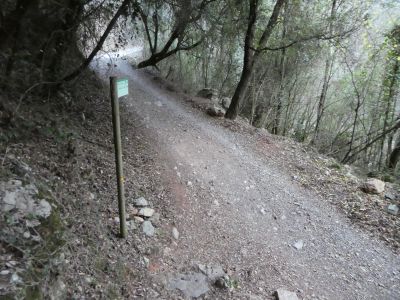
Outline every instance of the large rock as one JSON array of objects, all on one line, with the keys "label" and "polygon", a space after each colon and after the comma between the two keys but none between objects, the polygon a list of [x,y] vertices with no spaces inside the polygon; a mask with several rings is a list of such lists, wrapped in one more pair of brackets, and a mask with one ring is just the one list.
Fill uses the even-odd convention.
[{"label": "large rock", "polygon": [[168,279],[167,288],[171,290],[176,289],[180,290],[188,299],[197,298],[209,291],[209,287],[207,282],[207,278],[204,274],[198,273],[193,273],[189,274],[178,274],[172,278]]},{"label": "large rock", "polygon": [[385,191],[385,183],[379,179],[371,178],[372,179],[368,179],[361,187],[362,190],[367,193],[374,194],[379,194]]},{"label": "large rock", "polygon": [[52,208],[49,202],[43,199],[38,199],[38,190],[36,186],[32,184],[22,186],[22,182],[18,180],[11,180],[7,182],[0,182],[0,211],[13,214],[14,218],[19,219],[29,215],[44,218],[50,217]]},{"label": "large rock", "polygon": [[221,107],[215,104],[212,104],[207,107],[206,111],[208,115],[216,117],[223,117],[225,114],[225,110]]},{"label": "large rock", "polygon": [[226,274],[222,267],[218,265],[208,265],[198,264],[197,266],[200,271],[205,275],[206,275],[209,280],[214,281],[219,278],[223,277]]},{"label": "large rock", "polygon": [[154,235],[155,233],[155,229],[150,221],[144,221],[142,224],[142,230],[145,235],[150,237]]},{"label": "large rock", "polygon": [[212,100],[216,100],[217,99],[218,91],[212,88],[204,88],[198,92],[197,95],[197,96]]},{"label": "large rock", "polygon": [[222,97],[220,100],[220,104],[224,109],[228,109],[231,103],[231,98],[227,97]]}]

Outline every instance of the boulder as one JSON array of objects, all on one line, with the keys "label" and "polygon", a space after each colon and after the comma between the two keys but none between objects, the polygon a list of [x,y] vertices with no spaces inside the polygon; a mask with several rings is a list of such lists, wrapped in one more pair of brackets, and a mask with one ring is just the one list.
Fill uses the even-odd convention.
[{"label": "boulder", "polygon": [[379,194],[385,191],[385,182],[375,178],[369,178],[361,187],[361,188],[365,193],[374,194]]},{"label": "boulder", "polygon": [[204,88],[198,92],[197,95],[199,97],[205,98],[207,99],[214,100],[216,99],[218,94],[217,90],[216,90],[212,88]]},{"label": "boulder", "polygon": [[222,97],[220,100],[220,105],[223,107],[221,108],[228,109],[231,103],[231,98],[227,97]]},{"label": "boulder", "polygon": [[225,114],[225,110],[221,107],[217,105],[213,104],[209,106],[208,106],[206,110],[207,114],[214,117],[223,117]]}]

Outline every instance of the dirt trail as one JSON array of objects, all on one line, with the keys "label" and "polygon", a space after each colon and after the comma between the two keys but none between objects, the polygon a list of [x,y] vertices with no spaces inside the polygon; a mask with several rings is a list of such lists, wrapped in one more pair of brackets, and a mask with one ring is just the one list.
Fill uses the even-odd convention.
[{"label": "dirt trail", "polygon": [[[175,223],[180,233],[180,237],[159,260],[157,267],[151,270],[155,275],[171,272],[190,270],[196,262],[221,265],[231,271],[241,287],[227,295],[217,291],[214,298],[245,299],[256,296],[260,299],[270,298],[273,290],[281,287],[297,292],[302,299],[400,299],[400,258],[384,245],[353,225],[331,205],[311,192],[297,185],[278,163],[265,157],[260,150],[261,145],[254,137],[231,131],[180,99],[173,93],[161,89],[151,77],[132,69],[126,62],[120,61],[117,70],[130,78],[130,96],[124,103],[132,112],[132,118],[138,118],[152,140],[165,166],[164,178],[174,199],[166,208],[173,214]],[[271,145],[267,145],[273,156],[281,154]],[[300,240],[304,243],[300,250],[292,246]]]}]

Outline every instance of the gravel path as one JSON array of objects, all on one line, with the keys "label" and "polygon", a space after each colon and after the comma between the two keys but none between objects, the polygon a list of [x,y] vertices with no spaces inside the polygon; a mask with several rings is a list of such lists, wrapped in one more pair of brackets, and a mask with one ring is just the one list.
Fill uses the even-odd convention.
[{"label": "gravel path", "polygon": [[[215,298],[244,299],[269,299],[273,291],[279,288],[295,291],[302,299],[400,299],[400,258],[379,241],[349,223],[345,217],[326,201],[300,186],[286,173],[278,160],[274,161],[263,156],[254,137],[229,130],[179,98],[175,93],[159,88],[153,78],[133,69],[122,60],[118,65],[117,70],[130,78],[130,96],[124,103],[145,128],[161,158],[159,162],[165,165],[164,178],[172,195],[172,202],[163,204],[174,214],[174,222],[180,233],[179,239],[168,247],[160,261],[162,265],[157,273],[189,271],[196,262],[221,265],[238,280],[240,288],[228,293],[213,291]],[[270,149],[273,155],[280,156],[271,144]]]}]

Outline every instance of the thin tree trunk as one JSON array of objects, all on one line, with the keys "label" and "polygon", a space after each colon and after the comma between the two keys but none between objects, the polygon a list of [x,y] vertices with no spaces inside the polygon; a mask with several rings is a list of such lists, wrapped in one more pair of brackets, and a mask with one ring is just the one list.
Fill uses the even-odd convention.
[{"label": "thin tree trunk", "polygon": [[[249,0],[250,4],[249,20],[246,33],[244,49],[244,54],[243,67],[238,85],[236,87],[230,106],[225,115],[226,118],[230,119],[234,119],[238,116],[242,100],[249,84],[249,81],[253,72],[255,63],[258,59],[260,52],[255,52],[252,50],[254,38],[255,25],[257,20],[257,16],[258,0]],[[285,0],[277,0],[274,7],[273,12],[263,33],[258,43],[259,48],[264,48],[268,41],[277,22],[279,14]]]},{"label": "thin tree trunk", "polygon": [[[313,139],[312,144],[318,141],[320,130],[320,126],[324,111],[325,107],[326,98],[333,65],[334,58],[333,57],[332,49],[333,48],[329,47],[329,53],[325,62],[325,65],[323,81],[323,85],[319,100],[317,111],[317,116]],[[333,0],[332,2],[329,26],[329,34],[332,36],[334,32],[334,23],[336,16],[336,10],[337,0]]]},{"label": "thin tree trunk", "polygon": [[[273,127],[272,132],[274,134],[280,134],[280,125],[282,110],[282,100],[284,92],[285,65],[286,61],[286,48],[282,48],[281,51],[279,69],[279,90],[277,98],[276,113]],[[284,4],[283,9],[282,7],[283,13],[283,26],[282,31],[281,40],[284,41],[286,37],[286,19],[287,10],[285,6],[288,6]]]},{"label": "thin tree trunk", "polygon": [[103,34],[95,47],[90,54],[86,59],[79,67],[69,74],[62,79],[61,81],[66,82],[71,80],[78,76],[83,70],[87,68],[93,59],[101,49],[106,39],[116,23],[118,19],[130,2],[132,0],[124,0],[114,16],[111,20]]},{"label": "thin tree trunk", "polygon": [[[395,92],[395,86],[397,79],[397,74],[399,70],[399,62],[396,58],[395,64],[394,64],[390,74],[389,73],[390,79],[390,80],[388,88],[388,93],[386,99],[387,103],[385,111],[383,130],[384,131],[387,129],[389,122],[390,111],[392,107],[393,100]],[[386,136],[384,136],[381,141],[380,146],[380,152],[378,164],[379,171],[384,163],[383,161],[384,155],[384,148],[385,140]]]},{"label": "thin tree trunk", "polygon": [[400,134],[397,138],[396,144],[394,148],[390,154],[388,161],[388,167],[390,170],[394,170],[400,159]]}]

